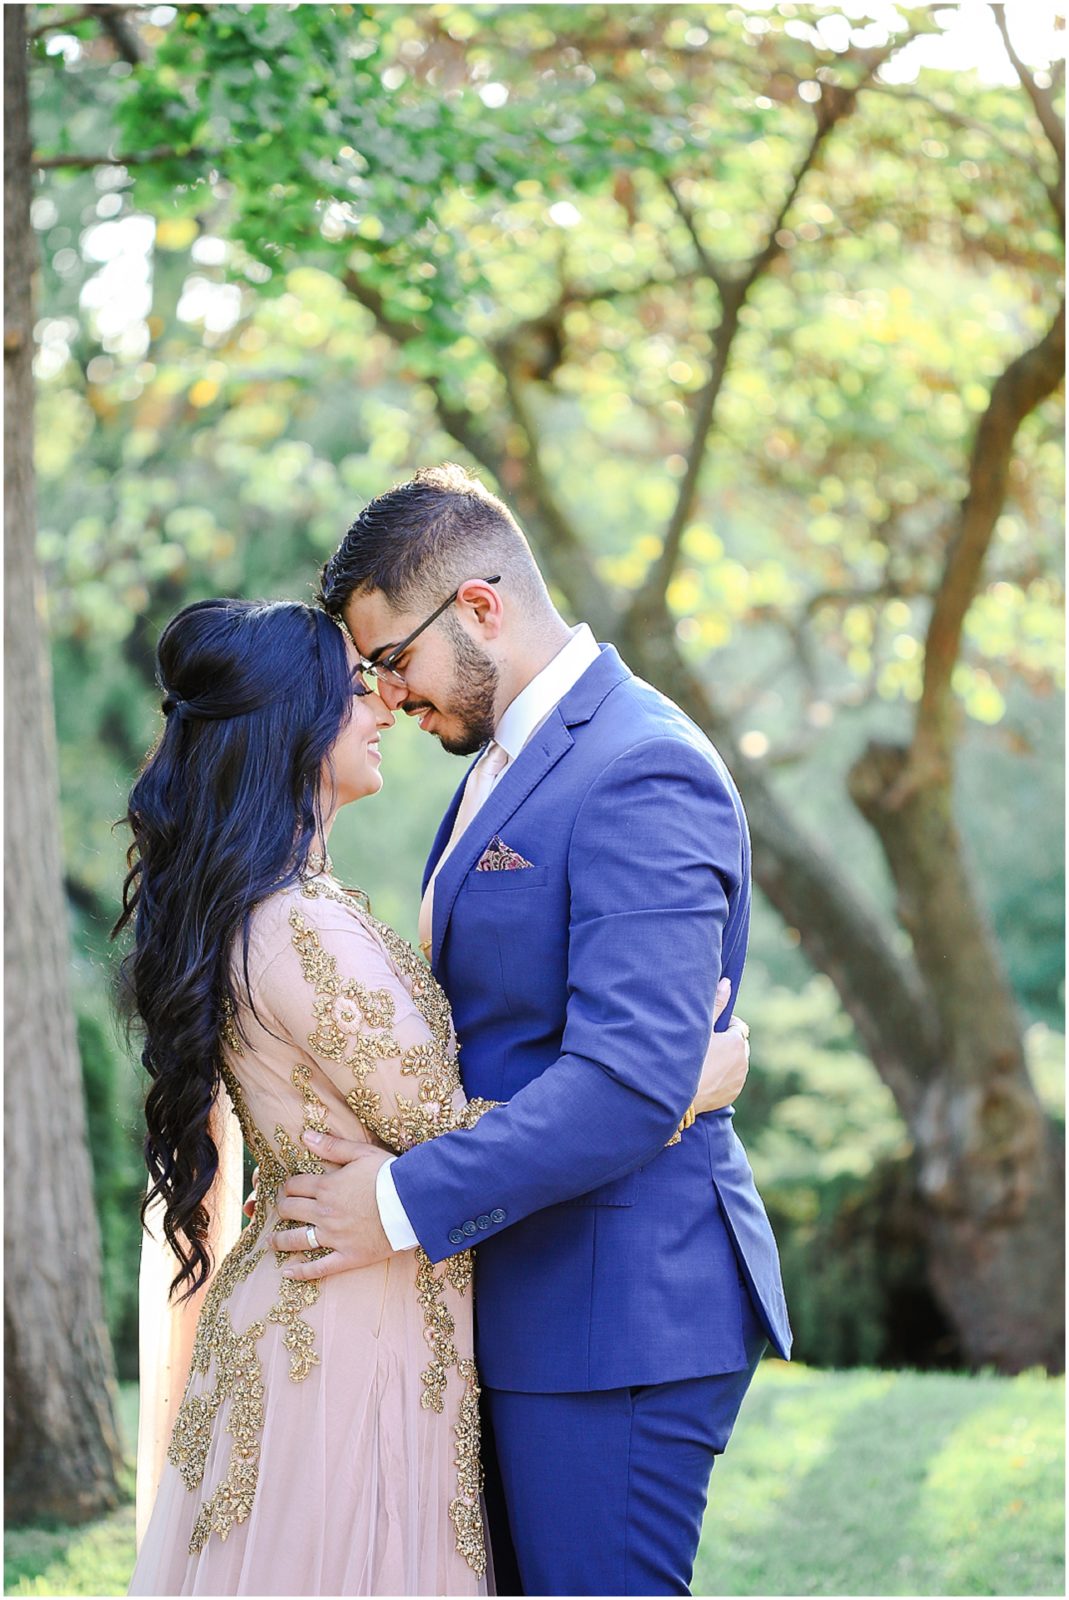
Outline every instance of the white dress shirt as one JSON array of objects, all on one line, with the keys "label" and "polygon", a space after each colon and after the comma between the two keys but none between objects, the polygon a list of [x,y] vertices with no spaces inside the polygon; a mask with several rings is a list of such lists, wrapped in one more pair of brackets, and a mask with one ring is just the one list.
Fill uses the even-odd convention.
[{"label": "white dress shirt", "polygon": [[[509,758],[491,787],[495,787],[542,724],[600,655],[598,646],[588,625],[582,623],[573,629],[569,641],[514,699],[502,714],[494,731],[494,742],[505,750]],[[418,1240],[398,1195],[391,1171],[394,1156],[379,1168],[376,1178],[376,1199],[383,1229],[394,1251],[415,1248]]]}]

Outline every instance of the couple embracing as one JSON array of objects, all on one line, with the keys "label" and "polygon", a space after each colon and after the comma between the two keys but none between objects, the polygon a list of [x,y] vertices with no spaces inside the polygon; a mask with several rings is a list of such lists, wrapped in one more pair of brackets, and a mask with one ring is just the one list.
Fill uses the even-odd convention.
[{"label": "couple embracing", "polygon": [[[730,1016],[744,966],[750,898],[749,842],[739,796],[715,749],[676,706],[632,675],[615,651],[561,620],[515,519],[477,480],[450,466],[424,471],[364,509],[323,571],[319,607],[212,600],[187,607],[163,631],[158,650],[165,728],[129,798],[132,842],[120,925],[133,925],[124,989],[144,1035],[150,1219],[165,1263],[160,1316],[143,1318],[139,1512],[147,1523],[130,1592],[144,1594],[688,1594],[710,1476],[765,1346],[786,1357],[791,1343],[774,1241],[729,1106],[745,1075],[745,1025]],[[455,754],[475,757],[441,824],[424,875],[418,954],[334,876],[326,848],[337,810],[380,789],[380,735],[402,710]],[[242,1202],[239,1136],[259,1170],[250,1222],[227,1253],[228,1229]],[[392,852],[388,803],[366,812],[377,848]],[[142,1302],[151,1300],[152,1242],[146,1238]]]}]

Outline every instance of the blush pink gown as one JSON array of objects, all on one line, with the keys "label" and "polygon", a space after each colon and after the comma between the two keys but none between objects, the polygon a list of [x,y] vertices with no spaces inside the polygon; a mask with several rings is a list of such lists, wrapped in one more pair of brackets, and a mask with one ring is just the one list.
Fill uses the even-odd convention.
[{"label": "blush pink gown", "polygon": [[129,1592],[142,1595],[479,1595],[487,1593],[487,1549],[480,1496],[478,1380],[473,1358],[470,1254],[433,1266],[420,1249],[395,1255],[386,1262],[304,1284],[282,1278],[269,1234],[280,1225],[274,1200],[286,1175],[323,1169],[300,1142],[302,1129],[321,1128],[398,1150],[447,1130],[468,1127],[490,1106],[462,1096],[448,1004],[421,957],[328,876],[319,874],[271,897],[254,914],[249,959],[252,1001],[228,1029],[222,1071],[246,1144],[260,1168],[256,1215],[213,1274],[197,1319],[186,1383]]}]

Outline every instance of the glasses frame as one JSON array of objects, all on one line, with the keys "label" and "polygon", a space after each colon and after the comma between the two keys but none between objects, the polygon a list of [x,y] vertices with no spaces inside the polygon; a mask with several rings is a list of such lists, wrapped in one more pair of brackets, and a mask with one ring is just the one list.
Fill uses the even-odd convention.
[{"label": "glasses frame", "polygon": [[[420,634],[428,628],[457,600],[461,584],[415,629],[379,660],[373,662],[364,657],[360,656],[360,669],[376,678],[399,687],[408,688],[407,681],[394,665]],[[481,580],[490,585],[501,582],[501,574]]]}]

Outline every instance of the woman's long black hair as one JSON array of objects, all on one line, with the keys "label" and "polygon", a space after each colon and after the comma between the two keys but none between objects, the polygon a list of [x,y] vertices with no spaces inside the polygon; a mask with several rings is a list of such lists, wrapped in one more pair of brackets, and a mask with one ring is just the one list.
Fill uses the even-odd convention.
[{"label": "woman's long black hair", "polygon": [[304,604],[212,599],[188,606],[167,623],[156,652],[166,724],[130,794],[126,819],[132,831],[121,911],[112,936],[133,923],[133,946],[121,965],[120,1008],[143,1033],[142,1061],[152,1080],[146,1099],[145,1158],[152,1181],[141,1214],[158,1196],[164,1200],[164,1232],[181,1265],[171,1289],[192,1293],[210,1272],[205,1199],[218,1167],[218,1153],[207,1126],[218,1087],[221,1030],[228,1016],[239,1015],[230,968],[235,937],[241,931],[246,991],[250,915],[267,894],[297,880],[321,831],[320,779],[330,749],[351,713],[354,688],[343,633],[327,615]]}]

